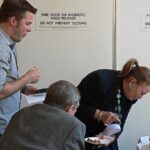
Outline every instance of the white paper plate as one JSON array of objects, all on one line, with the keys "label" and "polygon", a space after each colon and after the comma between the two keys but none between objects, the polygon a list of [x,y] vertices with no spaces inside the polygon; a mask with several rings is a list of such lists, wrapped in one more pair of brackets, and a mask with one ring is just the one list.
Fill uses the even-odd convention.
[{"label": "white paper plate", "polygon": [[84,139],[86,140],[85,141],[88,143],[96,145],[102,145],[107,144],[105,145],[109,144],[110,141],[107,139],[101,139],[98,137],[88,137]]}]

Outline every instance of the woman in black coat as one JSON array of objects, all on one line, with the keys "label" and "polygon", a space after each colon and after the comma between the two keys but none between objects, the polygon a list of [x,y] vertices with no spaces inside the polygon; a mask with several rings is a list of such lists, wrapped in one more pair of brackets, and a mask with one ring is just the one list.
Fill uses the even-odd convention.
[{"label": "woman in black coat", "polygon": [[[121,132],[120,132],[114,136],[111,144],[104,146],[100,148],[96,147],[95,149],[102,150],[118,150],[117,140],[123,130],[124,125],[129,112],[133,104],[145,94],[150,92],[150,69],[146,67],[139,66],[137,59],[131,59],[126,62],[121,71],[109,70],[107,69],[97,70],[89,74],[82,80],[78,86],[78,88],[81,94],[80,106],[79,106],[75,115],[85,124],[87,129],[86,133],[86,137],[91,137],[95,136],[104,130],[106,124],[110,124],[119,120],[120,119]],[[86,144],[85,150],[93,150],[93,144]]]}]

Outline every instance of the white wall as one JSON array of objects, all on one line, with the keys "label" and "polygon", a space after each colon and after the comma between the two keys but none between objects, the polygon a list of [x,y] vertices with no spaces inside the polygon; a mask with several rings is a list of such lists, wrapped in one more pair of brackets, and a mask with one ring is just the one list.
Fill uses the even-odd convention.
[{"label": "white wall", "polygon": [[[135,57],[139,60],[139,64],[142,65],[150,67],[150,58],[149,60],[150,52],[150,31],[142,31],[141,28],[141,15],[145,12],[149,12],[150,14],[150,1],[148,0],[124,0],[126,1],[120,0],[122,1],[117,1],[117,64],[119,69],[121,69],[122,65],[131,57]],[[140,136],[146,135],[150,135],[150,115],[149,117],[150,111],[149,107],[150,105],[150,94],[145,95],[143,99],[138,101],[134,106],[131,111],[127,120],[124,131],[121,137],[119,142],[120,148],[120,150],[136,150],[136,145]]]},{"label": "white wall", "polygon": [[[107,68],[112,68],[112,7],[113,9],[112,1],[108,0],[96,0],[92,1],[88,0],[84,1],[76,0],[77,1],[71,0],[45,0],[44,2],[40,0],[30,0],[34,6],[40,10],[46,9],[50,11],[52,10],[59,11],[67,11],[78,12],[83,11],[87,13],[89,21],[89,31],[39,31],[35,30],[35,21],[33,24],[33,31],[19,44],[18,49],[19,47],[18,55],[20,72],[23,73],[26,69],[31,67],[35,65],[41,68],[41,79],[39,85],[42,87],[48,86],[52,82],[61,79],[65,79],[70,81],[74,83],[74,84],[78,84],[81,79],[89,72],[102,67]],[[67,7],[65,10],[65,5]]]},{"label": "white wall", "polygon": [[[81,78],[89,72],[98,68],[111,68],[112,66],[112,19],[112,1],[108,0],[96,0],[90,1],[86,0],[65,0],[69,9],[87,10],[87,12],[92,13],[91,21],[93,22],[90,31],[76,31],[78,32],[70,31],[36,31],[34,22],[33,24],[33,32],[28,35],[18,46],[19,49],[18,54],[20,73],[22,74],[29,68],[33,66],[37,66],[41,68],[41,79],[37,86],[42,87],[46,87],[52,82],[59,79],[66,79],[77,85]],[[140,64],[150,67],[149,53],[150,41],[149,43],[150,36],[150,32],[144,32],[140,30],[140,19],[142,12],[149,11],[150,1],[148,0],[133,0],[119,1],[117,0],[117,61],[118,69],[121,69],[122,66],[128,58],[133,57],[137,58]],[[121,136],[119,142],[120,150],[136,150],[136,145],[140,136],[145,135],[150,135],[150,124],[149,117],[150,111],[149,107],[150,103],[150,95],[148,94],[134,105],[127,120],[124,131]],[[41,0],[30,0],[38,9],[48,8],[46,7],[56,9],[67,6],[64,1],[52,0],[46,0],[41,2]],[[24,101],[23,106],[26,105]],[[0,0],[1,4],[2,0]]]},{"label": "white wall", "polygon": [[[33,26],[33,30],[22,42],[18,44],[18,59],[20,74],[22,74],[29,68],[33,66],[38,66],[41,70],[41,77],[40,82],[36,85],[40,88],[47,87],[53,82],[57,80],[64,79],[69,81],[77,85],[84,76],[88,73],[96,69],[103,68],[112,68],[112,38],[113,16],[113,0],[93,0],[95,1],[87,0],[82,1],[80,0],[73,1],[75,0],[47,0],[43,1],[39,0],[29,0],[34,6],[38,8],[38,11],[42,11],[45,10],[49,12],[53,11],[56,12],[58,11],[63,12],[85,12],[88,20],[89,30],[87,31],[70,30],[56,31],[45,30],[41,31],[35,29],[36,24],[34,19]],[[23,99],[23,107],[27,105]]]}]

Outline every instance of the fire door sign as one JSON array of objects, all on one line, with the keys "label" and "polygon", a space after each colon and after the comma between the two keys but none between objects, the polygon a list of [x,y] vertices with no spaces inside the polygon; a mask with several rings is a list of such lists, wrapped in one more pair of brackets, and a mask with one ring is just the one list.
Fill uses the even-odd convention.
[{"label": "fire door sign", "polygon": [[38,12],[36,16],[36,30],[64,30],[89,30],[88,14],[85,12],[64,12],[46,11],[41,11],[43,12]]},{"label": "fire door sign", "polygon": [[141,31],[150,31],[150,11],[148,12],[142,13],[141,16]]}]

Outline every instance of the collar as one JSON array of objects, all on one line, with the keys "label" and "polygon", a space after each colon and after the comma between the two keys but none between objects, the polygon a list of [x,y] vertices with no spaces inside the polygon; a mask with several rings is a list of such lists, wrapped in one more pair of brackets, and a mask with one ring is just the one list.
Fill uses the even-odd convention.
[{"label": "collar", "polygon": [[7,44],[8,46],[12,45],[15,45],[16,44],[13,40],[12,41],[9,37],[1,27],[0,30],[0,34],[3,38],[6,45]]}]

